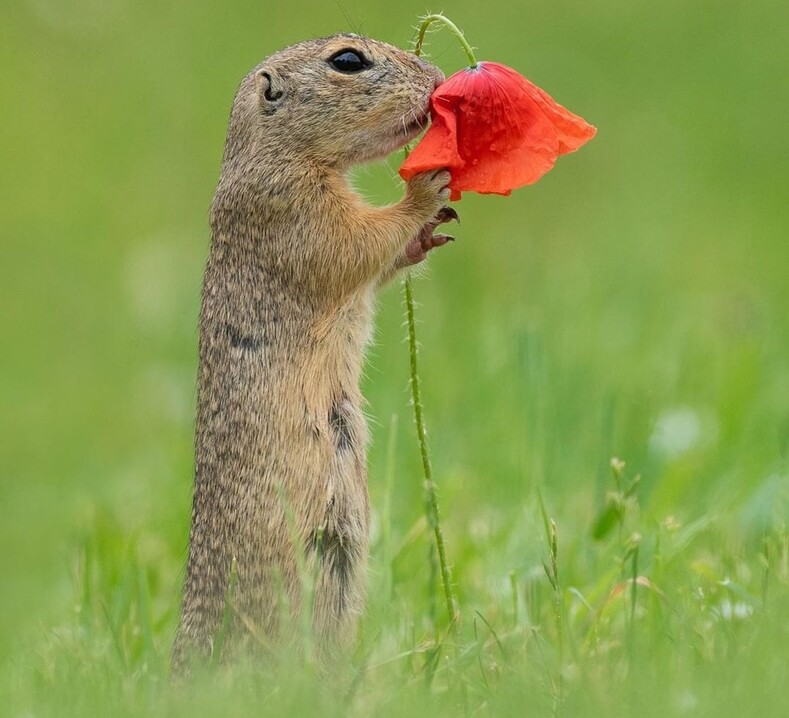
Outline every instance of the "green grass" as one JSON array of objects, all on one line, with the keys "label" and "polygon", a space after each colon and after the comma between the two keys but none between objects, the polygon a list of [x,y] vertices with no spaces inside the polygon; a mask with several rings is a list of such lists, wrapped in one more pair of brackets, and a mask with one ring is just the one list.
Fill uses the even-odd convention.
[{"label": "green grass", "polygon": [[[58,3],[39,0],[0,10],[2,205],[0,360],[0,714],[11,716],[411,715],[714,716],[785,715],[789,635],[789,230],[786,185],[789,40],[777,0],[742,5],[669,3],[456,3],[442,7],[466,32],[480,56],[512,64],[599,128],[599,136],[538,183],[507,198],[464,196],[456,244],[437,251],[428,274],[415,282],[423,398],[446,547],[462,620],[450,634],[424,509],[422,469],[408,394],[409,361],[399,287],[384,292],[364,386],[372,422],[370,477],[373,525],[369,605],[353,664],[339,681],[322,682],[297,651],[279,666],[220,667],[188,688],[170,689],[166,675],[183,573],[189,513],[199,284],[208,241],[207,217],[233,91],[245,70],[283,43],[351,27],[405,46],[422,4],[344,3],[307,3],[289,8],[235,0],[226,4]],[[395,159],[357,174],[357,186],[379,203],[399,196]],[[435,35],[428,49],[447,72],[464,64],[450,37]]]}]

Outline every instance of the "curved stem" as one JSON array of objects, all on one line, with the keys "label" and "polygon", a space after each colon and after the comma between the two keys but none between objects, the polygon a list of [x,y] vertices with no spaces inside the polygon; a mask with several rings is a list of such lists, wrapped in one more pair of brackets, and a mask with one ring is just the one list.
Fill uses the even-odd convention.
[{"label": "curved stem", "polygon": [[463,33],[458,26],[441,13],[428,14],[422,21],[418,29],[418,34],[414,49],[416,56],[420,55],[426,32],[429,26],[435,22],[440,22],[452,32],[459,41],[471,63],[471,68],[477,68],[478,62],[471,46],[465,38]]}]

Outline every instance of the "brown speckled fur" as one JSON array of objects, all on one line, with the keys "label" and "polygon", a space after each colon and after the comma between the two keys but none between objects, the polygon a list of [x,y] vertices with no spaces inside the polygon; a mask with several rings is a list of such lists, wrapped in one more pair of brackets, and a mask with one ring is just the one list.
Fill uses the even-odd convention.
[{"label": "brown speckled fur", "polygon": [[[412,245],[426,226],[428,236],[447,197],[447,172],[419,174],[408,185],[404,200],[383,209],[366,205],[348,184],[344,175],[353,165],[380,158],[414,138],[423,123],[429,95],[443,76],[436,68],[395,47],[350,34],[300,43],[270,56],[244,78],[233,103],[220,179],[211,209],[212,243],[205,274],[201,309],[194,498],[182,611],[172,659],[175,672],[184,672],[193,656],[210,656],[222,620],[232,558],[238,563],[233,619],[224,645],[276,641],[283,631],[282,595],[294,614],[301,604],[298,552],[310,563],[318,562],[312,625],[319,644],[349,644],[363,606],[369,519],[366,468],[367,431],[359,388],[364,349],[370,333],[375,289],[397,269],[424,257]],[[359,50],[374,64],[356,75],[339,73],[327,60],[344,47]],[[320,557],[316,557],[316,536],[323,535]]]}]

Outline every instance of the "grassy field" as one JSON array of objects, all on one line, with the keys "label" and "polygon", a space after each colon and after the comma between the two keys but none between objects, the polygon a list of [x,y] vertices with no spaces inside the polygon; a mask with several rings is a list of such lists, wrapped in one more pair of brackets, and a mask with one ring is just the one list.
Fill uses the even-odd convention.
[{"label": "grassy field", "polygon": [[[290,42],[349,28],[406,46],[420,3],[305,2],[277,5],[232,0],[223,4],[12,0],[0,8],[0,152],[3,157],[0,390],[0,715],[12,717],[326,715],[784,716],[789,712],[789,221],[786,198],[789,34],[784,5],[774,0],[745,3],[628,2],[476,3],[462,0],[443,6],[485,58],[513,65],[600,129],[597,138],[535,185],[508,198],[464,196],[456,244],[438,251],[416,284],[424,398],[447,547],[462,615],[456,631],[448,630],[423,512],[421,469],[408,395],[408,360],[399,287],[383,293],[365,383],[372,423],[370,489],[374,513],[369,608],[354,661],[343,681],[323,683],[297,652],[279,668],[244,666],[207,673],[186,690],[168,687],[167,668],[180,597],[190,505],[199,285],[208,242],[207,212],[217,175],[229,106],[239,78],[264,55]],[[395,200],[401,191],[395,158],[357,173],[357,185],[378,203]],[[449,73],[465,64],[449,34],[432,37],[428,52]]]}]

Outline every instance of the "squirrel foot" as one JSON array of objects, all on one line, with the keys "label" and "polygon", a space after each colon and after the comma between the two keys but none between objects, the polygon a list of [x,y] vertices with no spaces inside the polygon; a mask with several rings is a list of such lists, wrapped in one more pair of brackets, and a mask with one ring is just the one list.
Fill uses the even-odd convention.
[{"label": "squirrel foot", "polygon": [[453,221],[461,222],[455,209],[445,206],[440,209],[434,218],[423,227],[418,236],[409,242],[405,250],[405,259],[404,266],[414,265],[424,260],[430,250],[442,246],[448,242],[456,240],[453,236],[445,234],[434,234],[435,229],[441,224]]}]

